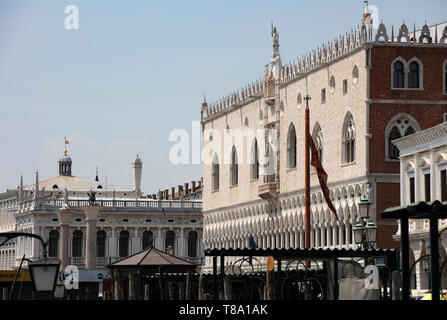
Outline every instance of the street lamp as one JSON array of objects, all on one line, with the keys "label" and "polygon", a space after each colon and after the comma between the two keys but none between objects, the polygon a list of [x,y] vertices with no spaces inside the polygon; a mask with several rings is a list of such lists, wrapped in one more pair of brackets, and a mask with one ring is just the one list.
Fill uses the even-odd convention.
[{"label": "street lamp", "polygon": [[373,248],[377,240],[377,226],[373,221],[366,222],[369,218],[369,207],[371,203],[368,199],[362,198],[358,204],[359,206],[359,215],[362,220],[362,222],[355,225],[352,230],[353,230],[355,243],[365,249]]},{"label": "street lamp", "polygon": [[57,279],[59,272],[59,268],[60,264],[52,262],[48,259],[44,259],[31,262],[28,264],[30,271],[31,278],[36,292],[53,292],[55,288]]},{"label": "street lamp", "polygon": [[24,255],[22,259],[13,282],[9,299],[12,299],[15,283],[22,267],[24,261],[27,261],[31,277],[35,292],[52,292],[54,291],[59,270],[60,263],[58,259],[56,261],[52,261],[47,258],[47,243],[38,235],[29,233],[13,232],[7,232],[5,233],[0,233],[0,246],[10,240],[21,236],[34,238],[40,240],[42,247],[42,253],[43,259],[34,261],[29,260]]}]

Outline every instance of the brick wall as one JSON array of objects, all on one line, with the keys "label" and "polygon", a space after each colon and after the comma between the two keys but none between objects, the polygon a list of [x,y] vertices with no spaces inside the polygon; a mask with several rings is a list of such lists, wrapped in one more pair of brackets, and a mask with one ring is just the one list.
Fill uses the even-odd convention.
[{"label": "brick wall", "polygon": [[377,247],[382,248],[399,248],[399,243],[392,239],[392,235],[396,234],[397,228],[397,224],[396,220],[382,219],[380,213],[389,207],[400,206],[400,183],[377,183],[376,199],[377,213],[378,211],[377,222],[378,228],[377,243]]}]

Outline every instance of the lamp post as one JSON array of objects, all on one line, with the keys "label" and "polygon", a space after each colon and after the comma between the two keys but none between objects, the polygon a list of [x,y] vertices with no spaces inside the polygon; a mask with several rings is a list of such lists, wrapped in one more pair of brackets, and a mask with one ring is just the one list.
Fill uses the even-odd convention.
[{"label": "lamp post", "polygon": [[359,215],[361,219],[361,223],[356,224],[353,228],[354,238],[356,244],[360,246],[364,249],[374,248],[377,241],[377,227],[375,223],[369,220],[369,207],[371,203],[368,199],[362,198],[360,202],[358,203],[359,207]]},{"label": "lamp post", "polygon": [[53,292],[55,288],[57,277],[59,273],[60,260],[52,261],[47,258],[47,243],[38,235],[28,233],[12,232],[8,232],[6,233],[0,233],[0,246],[12,239],[21,236],[34,238],[40,240],[42,247],[42,253],[43,259],[32,261],[23,256],[18,270],[17,271],[11,290],[9,299],[11,300],[13,295],[14,286],[22,267],[23,262],[27,260],[31,278],[35,292]]}]

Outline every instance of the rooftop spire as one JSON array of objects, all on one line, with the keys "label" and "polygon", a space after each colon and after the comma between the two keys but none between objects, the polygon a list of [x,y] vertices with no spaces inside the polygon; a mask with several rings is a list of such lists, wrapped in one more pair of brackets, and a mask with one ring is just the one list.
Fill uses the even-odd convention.
[{"label": "rooftop spire", "polygon": [[99,182],[98,167],[96,167],[96,174],[95,181]]},{"label": "rooftop spire", "polygon": [[272,59],[279,57],[279,34],[276,29],[277,28],[273,26],[273,21],[271,24],[271,35],[273,44],[273,48]]},{"label": "rooftop spire", "polygon": [[38,199],[39,191],[39,179],[38,170],[36,170],[36,178],[35,185],[34,200],[37,200]]}]

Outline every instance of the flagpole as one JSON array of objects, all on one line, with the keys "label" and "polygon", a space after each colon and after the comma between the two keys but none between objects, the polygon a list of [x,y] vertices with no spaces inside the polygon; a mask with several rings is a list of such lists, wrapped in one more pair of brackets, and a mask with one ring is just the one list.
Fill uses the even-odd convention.
[{"label": "flagpole", "polygon": [[[310,158],[309,135],[309,108],[308,101],[311,99],[309,95],[306,95],[305,100],[306,100],[305,119],[305,179],[305,248],[310,250],[310,238],[311,240],[310,233]],[[306,261],[306,267],[310,267],[310,261]]]}]

